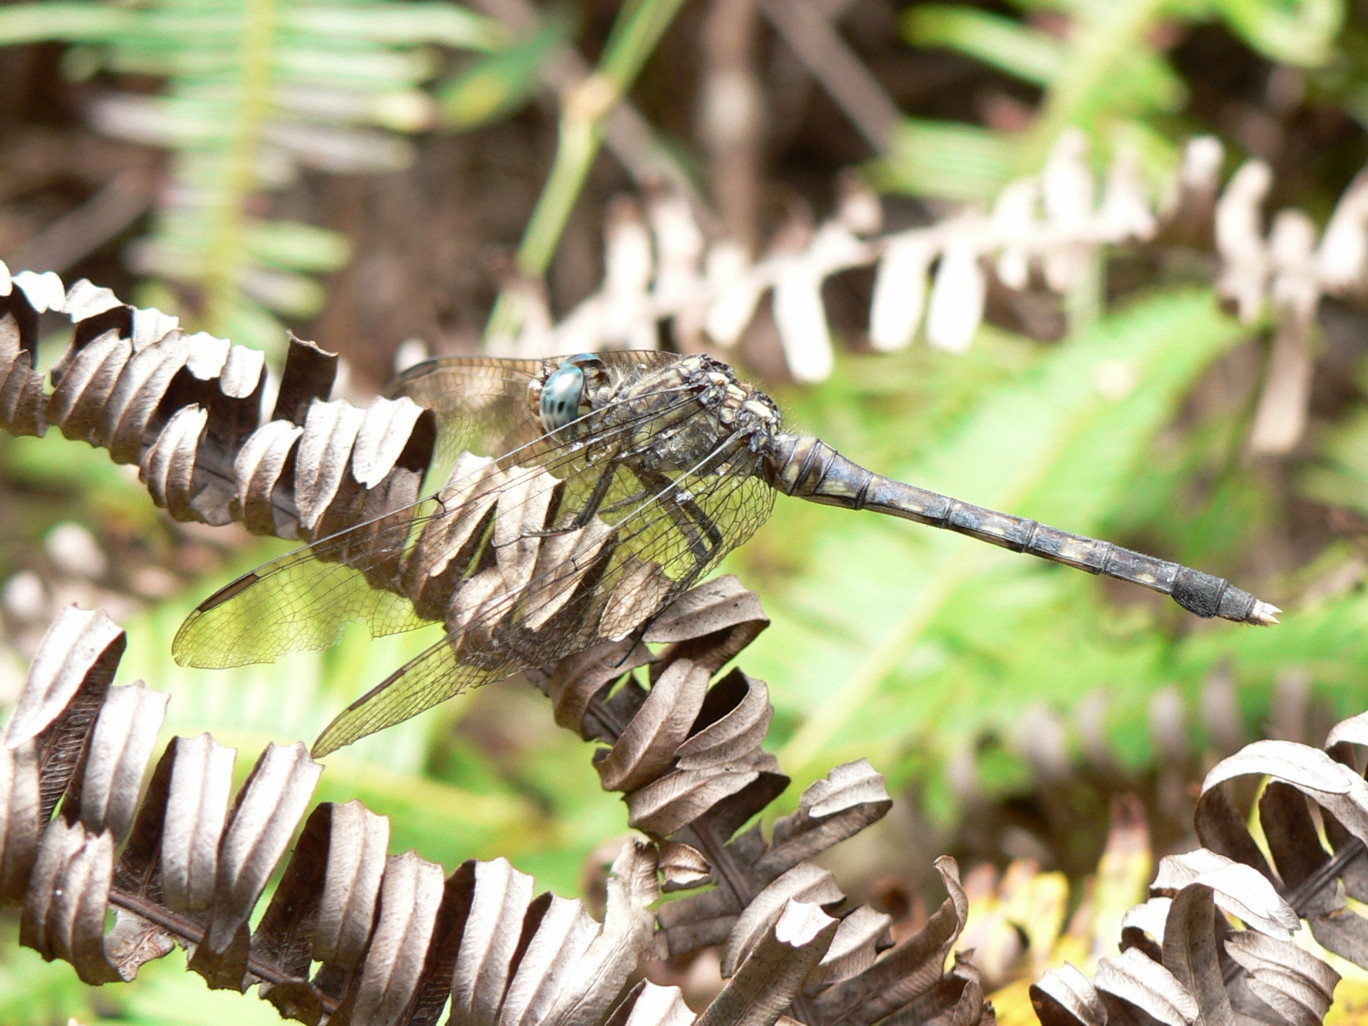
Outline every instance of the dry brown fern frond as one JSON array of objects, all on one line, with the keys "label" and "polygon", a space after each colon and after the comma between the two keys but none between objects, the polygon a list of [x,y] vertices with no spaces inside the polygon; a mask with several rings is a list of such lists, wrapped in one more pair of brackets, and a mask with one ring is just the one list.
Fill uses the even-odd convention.
[{"label": "dry brown fern frond", "polygon": [[[978,1022],[988,1013],[971,967],[941,968],[967,912],[952,861],[939,866],[952,897],[922,932],[880,957],[888,920],[864,908],[828,916],[845,903],[828,874],[801,860],[852,831],[829,826],[852,801],[816,784],[766,848],[753,830],[726,851],[732,872],[712,874],[719,888],[773,879],[771,886],[716,907],[729,981],[696,1021],[674,989],[642,983],[623,995],[640,963],[687,937],[695,947],[711,938],[665,922],[670,909],[696,914],[704,902],[692,897],[649,911],[658,894],[656,845],[630,843],[614,863],[603,924],[595,923],[578,902],[534,893],[533,880],[504,861],[465,864],[450,875],[413,855],[387,856],[388,822],[357,804],[307,806],[323,768],[298,744],[267,748],[236,795],[231,794],[234,753],[207,736],[174,739],[161,756],[138,800],[167,698],[141,686],[111,687],[123,645],[123,635],[105,616],[68,610],[46,637],[7,733],[0,762],[0,904],[22,904],[21,941],[49,958],[69,961],[88,984],[131,979],[141,965],[181,945],[191,951],[189,966],[216,987],[244,990],[257,984],[283,1015],[306,1022],[432,1023],[449,1000],[455,1018],[497,1022],[772,1022],[784,1009],[808,1022],[879,1021],[896,1012],[918,1021],[957,1009],[958,1021]],[[703,617],[690,633],[688,611],[672,618],[681,640],[701,661],[717,660],[715,624]],[[255,930],[248,920],[288,852],[280,882]],[[738,813],[726,795],[702,810],[717,822],[735,821]],[[877,775],[855,766],[856,793],[883,792]]]},{"label": "dry brown fern frond", "polygon": [[625,642],[606,645],[563,661],[555,673],[536,677],[555,703],[558,723],[611,746],[595,758],[605,789],[623,790],[631,825],[666,841],[661,864],[668,893],[710,888],[681,896],[658,910],[657,957],[719,946],[723,977],[750,981],[745,966],[767,947],[772,932],[801,929],[789,920],[794,901],[841,913],[827,931],[824,918],[803,920],[826,952],[808,971],[802,998],[791,1013],[806,1022],[878,1022],[895,1015],[918,1022],[956,1009],[972,1023],[985,1013],[982,988],[972,967],[959,961],[947,976],[941,972],[968,911],[952,859],[936,865],[950,894],[940,911],[914,936],[886,952],[889,917],[863,906],[849,907],[832,874],[810,860],[883,816],[892,805],[881,776],[863,761],[840,766],[805,791],[795,812],[776,821],[768,840],[758,825],[737,835],[787,784],[772,756],[760,750],[772,713],[763,683],[734,670],[709,687],[709,678],[766,623],[754,597],[728,576],[695,589],[657,620],[644,639],[667,646],[650,664],[650,688],[633,679],[615,688],[626,665],[645,664],[647,654]]},{"label": "dry brown fern frond", "polygon": [[[576,904],[532,896],[531,881],[504,864],[465,866],[443,884],[441,869],[411,857],[385,858],[385,824],[356,805],[315,809],[256,932],[247,919],[288,843],[321,769],[298,745],[268,750],[230,807],[231,752],[209,739],[176,740],[161,759],[141,807],[135,801],[161,708],[145,688],[114,689],[115,710],[136,701],[131,735],[101,705],[121,643],[107,620],[60,627],[48,638],[11,735],[13,780],[3,846],[9,900],[26,894],[23,940],[48,956],[69,959],[89,982],[121,979],[177,942],[192,948],[191,966],[219,987],[263,982],[283,1013],[310,1021],[432,1021],[450,992],[457,1007],[520,1021],[680,1021],[682,1004],[647,984],[613,1006],[639,959],[725,943],[729,981],[702,1021],[771,1023],[785,1008],[816,1025],[862,1006],[866,1020],[953,1013],[969,1023],[988,1015],[971,967],[942,968],[965,914],[952,863],[940,867],[952,897],[924,932],[885,953],[887,918],[847,904],[830,875],[807,860],[883,815],[890,803],[881,779],[865,764],[843,767],[812,787],[767,842],[758,829],[732,836],[788,783],[761,747],[772,713],[763,684],[737,672],[711,679],[766,623],[754,597],[726,577],[690,592],[655,620],[641,643],[606,644],[571,657],[541,676],[562,724],[612,745],[599,762],[606,786],[625,791],[632,823],[665,843],[663,869],[670,888],[716,886],[670,903],[655,929],[641,911],[655,896],[655,854],[637,845],[617,864],[623,893],[601,929]],[[310,537],[417,490],[434,443],[425,412],[385,410],[383,475],[357,429],[366,418],[345,403],[327,403],[328,358],[298,341],[270,422],[256,417],[262,374],[226,373],[249,360],[219,340],[185,337],[155,311],[136,311],[83,284],[67,292],[54,276],[17,275],[0,325],[10,422],[39,435],[49,423],[138,463],[154,497],[188,519],[243,519],[257,530]],[[51,398],[32,369],[40,313],[68,315],[76,329]],[[98,673],[48,667],[52,651],[95,652]],[[122,910],[121,925],[105,938],[101,927],[110,904]],[[649,666],[649,680],[617,686],[625,672]],[[232,430],[206,430],[215,410]]]},{"label": "dry brown fern frond", "polygon": [[[1092,983],[1073,967],[1047,974],[1032,993],[1042,1023],[1099,1024],[1131,1008],[1171,1010],[1160,1021],[1319,1023],[1328,1011],[1339,974],[1292,938],[1304,919],[1318,944],[1359,966],[1368,965],[1368,923],[1357,908],[1368,892],[1368,787],[1359,764],[1368,742],[1368,714],[1360,714],[1333,727],[1323,750],[1287,741],[1257,740],[1215,766],[1204,781],[1194,817],[1198,835],[1206,847],[1162,860],[1148,901],[1130,910],[1123,925],[1121,957],[1103,960]],[[1233,791],[1256,796],[1261,839],[1255,839]]]},{"label": "dry brown fern frond", "polygon": [[[434,417],[409,401],[376,399],[364,412],[343,401],[327,401],[337,369],[336,356],[294,339],[269,420],[261,416],[267,377],[263,354],[202,333],[186,334],[172,316],[123,304],[109,291],[82,281],[67,290],[55,274],[10,273],[0,264],[0,425],[13,434],[41,435],[54,424],[67,437],[108,449],[115,462],[135,464],[154,501],[177,519],[220,525],[238,519],[255,533],[309,538],[415,500],[436,441]],[[49,394],[35,368],[43,315],[60,315],[72,325],[70,340],[52,373],[56,386]]]},{"label": "dry brown fern frond", "polygon": [[[650,949],[656,855],[646,843],[629,844],[617,861],[603,926],[592,922],[580,904],[533,893],[532,880],[503,861],[466,864],[445,880],[441,868],[410,855],[387,857],[388,822],[355,803],[316,806],[308,817],[265,914],[254,931],[247,922],[295,835],[323,767],[309,758],[302,744],[268,747],[235,797],[231,795],[234,752],[205,737],[173,740],[160,758],[141,801],[137,798],[167,698],[140,685],[110,688],[124,638],[106,617],[70,611],[52,628],[5,737],[0,900],[24,906],[20,940],[50,959],[63,958],[90,984],[131,978],[142,964],[181,943],[191,951],[190,966],[216,988],[260,985],[282,1013],[305,1022],[431,1022],[450,994],[457,1015],[483,1018],[517,1005],[538,1021],[578,1021],[576,1009],[600,1020],[616,1006],[637,960]],[[116,925],[104,932],[110,910]]]}]

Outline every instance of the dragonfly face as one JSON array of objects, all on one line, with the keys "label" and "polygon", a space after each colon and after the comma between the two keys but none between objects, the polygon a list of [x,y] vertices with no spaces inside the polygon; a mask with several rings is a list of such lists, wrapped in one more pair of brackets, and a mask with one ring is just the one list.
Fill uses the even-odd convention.
[{"label": "dragonfly face", "polygon": [[597,389],[606,377],[606,371],[602,359],[592,354],[579,354],[567,358],[544,379],[534,378],[529,385],[528,403],[548,435],[569,426],[580,414],[580,405],[585,399],[589,381]]},{"label": "dragonfly face", "polygon": [[211,596],[185,621],[172,646],[178,662],[222,667],[272,660],[287,651],[326,648],[348,620],[363,620],[377,636],[441,621],[445,636],[338,715],[314,745],[318,756],[410,717],[466,689],[556,662],[599,641],[640,634],[662,608],[698,581],[769,516],[775,490],[821,503],[892,514],[1163,592],[1197,615],[1271,624],[1279,610],[1211,575],[882,477],[849,461],[819,439],[783,434],[778,409],[763,392],[737,381],[730,367],[704,354],[616,353],[534,361],[475,358],[428,361],[400,376],[394,390],[438,414],[441,448],[455,459],[449,483],[429,499],[336,534],[264,565]]}]

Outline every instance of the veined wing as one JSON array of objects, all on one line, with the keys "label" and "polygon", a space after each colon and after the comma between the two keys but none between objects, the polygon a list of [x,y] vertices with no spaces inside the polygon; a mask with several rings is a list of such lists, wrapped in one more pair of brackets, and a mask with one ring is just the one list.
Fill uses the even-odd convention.
[{"label": "veined wing", "polygon": [[370,566],[353,566],[337,561],[354,549],[359,535],[370,531],[375,543],[391,550],[405,543],[414,522],[432,516],[419,511],[432,501],[427,500],[283,555],[238,578],[203,601],[179,628],[172,644],[173,658],[182,665],[210,668],[224,668],[273,661],[291,651],[315,651],[335,644],[347,622],[367,620],[373,638],[413,629],[431,621],[418,615],[412,603],[396,592],[371,585],[366,574],[385,561],[377,550]]},{"label": "veined wing", "polygon": [[[206,599],[180,628],[173,643],[173,655],[182,664],[218,668],[273,661],[288,652],[320,650],[334,644],[348,622],[366,620],[373,637],[407,631],[441,618],[420,615],[401,593],[399,567],[416,531],[434,517],[462,518],[472,513],[427,498],[284,555],[248,573]],[[556,461],[555,442],[543,444],[542,429],[527,402],[529,384],[545,371],[541,361],[475,357],[437,359],[417,365],[397,378],[390,389],[391,395],[405,395],[439,415],[439,452],[434,464],[448,471],[461,451],[529,462]]]},{"label": "veined wing", "polygon": [[680,517],[667,509],[672,495],[635,495],[630,512],[611,528],[597,519],[574,531],[546,536],[533,560],[534,572],[518,590],[504,591],[491,574],[493,593],[486,597],[477,578],[467,579],[457,600],[471,590],[474,609],[466,622],[457,624],[444,637],[344,710],[322,733],[312,749],[318,758],[351,742],[409,718],[464,691],[532,667],[548,665],[601,639],[628,636],[644,627],[655,613],[712,569],[724,553],[750,535],[768,517],[774,490],[757,475],[723,475],[681,482],[693,486],[691,502],[715,540],[715,548],[702,554],[694,550],[694,530],[680,527]]},{"label": "veined wing", "polygon": [[[445,619],[449,635],[350,708],[319,739],[320,754],[417,713],[470,686],[509,675],[522,667],[548,663],[600,637],[624,635],[638,629],[676,593],[695,581],[768,516],[773,490],[755,474],[755,457],[740,438],[725,438],[694,466],[668,473],[646,469],[626,449],[699,411],[693,395],[637,396],[631,409],[597,409],[565,430],[539,437],[495,461],[468,460],[438,496],[279,558],[240,579],[207,600],[183,626],[173,647],[179,661],[220,667],[273,658],[288,650],[326,647],[348,619],[366,618],[374,635]],[[525,379],[515,387],[503,387],[483,409],[508,411],[499,430],[517,426],[525,408]],[[454,402],[456,426],[478,421],[473,409]],[[423,375],[451,382],[452,361]],[[506,362],[462,361],[464,366],[483,373]]]},{"label": "veined wing", "polygon": [[477,357],[451,357],[424,361],[399,374],[385,391],[392,398],[403,396],[438,415],[438,449],[434,464],[448,470],[460,452],[469,451],[480,455],[498,456],[532,443],[542,431],[527,403],[528,385],[543,372],[542,361]]},{"label": "veined wing", "polygon": [[[180,628],[173,643],[173,655],[181,664],[218,668],[273,661],[288,652],[318,650],[334,644],[346,623],[366,619],[374,637],[412,629],[427,623],[387,582],[394,579],[393,566],[401,557],[415,525],[441,512],[430,497],[294,551],[249,572],[205,600]],[[455,452],[464,449],[487,454],[507,453],[533,440],[537,432],[526,400],[529,382],[542,370],[539,361],[474,358],[436,361],[414,368],[414,373],[441,363],[441,375],[413,373],[414,377],[452,390],[442,401],[439,443]]]},{"label": "veined wing", "polygon": [[[440,357],[416,364],[399,374],[386,390],[390,397],[404,396],[437,415],[439,427],[438,463],[449,467],[463,450],[493,457],[509,453],[535,442],[542,434],[542,426],[527,402],[528,384],[545,371],[543,361],[479,357]],[[600,355],[606,365],[616,368],[657,367],[679,360],[677,355],[654,351],[631,351]]]}]

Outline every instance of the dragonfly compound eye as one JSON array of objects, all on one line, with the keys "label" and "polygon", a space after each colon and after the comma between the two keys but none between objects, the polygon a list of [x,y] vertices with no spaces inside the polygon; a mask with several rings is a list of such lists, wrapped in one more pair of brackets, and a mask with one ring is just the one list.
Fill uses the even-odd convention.
[{"label": "dragonfly compound eye", "polygon": [[565,427],[577,418],[579,406],[584,394],[584,370],[568,361],[547,377],[541,391],[539,415],[544,430],[549,433]]}]

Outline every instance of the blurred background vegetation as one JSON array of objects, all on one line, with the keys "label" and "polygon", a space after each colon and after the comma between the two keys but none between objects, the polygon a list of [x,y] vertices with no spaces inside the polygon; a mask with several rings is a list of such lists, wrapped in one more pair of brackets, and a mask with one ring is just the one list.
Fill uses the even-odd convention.
[{"label": "blurred background vegetation", "polygon": [[[1322,228],[1368,155],[1364,5],[1336,0],[1060,0],[897,4],[880,0],[733,0],[614,3],[154,0],[4,5],[0,17],[0,259],[112,287],[122,299],[179,314],[184,324],[281,354],[287,328],[346,356],[360,397],[383,386],[401,343],[417,337],[437,352],[478,352],[487,330],[518,325],[515,283],[536,282],[559,317],[603,282],[603,239],[616,196],[684,195],[703,230],[760,254],[787,228],[827,217],[851,168],[879,194],[888,227],[938,223],[966,205],[987,209],[1010,183],[1042,170],[1066,129],[1082,130],[1098,174],[1128,152],[1155,193],[1176,174],[1186,140],[1208,134],[1224,143],[1223,181],[1250,157],[1271,169],[1270,208],[1296,207]],[[1254,409],[1274,381],[1272,311],[1238,322],[1220,309],[1213,255],[1178,238],[1140,252],[1109,246],[1063,296],[989,282],[987,319],[963,354],[925,345],[874,355],[866,338],[873,273],[865,268],[827,280],[820,295],[839,348],[834,373],[818,386],[793,384],[773,321],[762,314],[727,358],[767,384],[791,420],[883,473],[1218,572],[1288,612],[1271,631],[1196,621],[1168,602],[910,524],[780,501],[772,522],[730,561],[775,621],[739,664],[768,682],[777,713],[772,746],[800,789],[835,763],[866,756],[891,779],[899,805],[841,867],[847,892],[914,911],[937,853],[1001,865],[1022,858],[1077,882],[1096,866],[1118,796],[1138,795],[1158,854],[1187,842],[1191,786],[1211,762],[1256,735],[1321,741],[1324,725],[1365,708],[1364,516],[1368,516],[1368,365],[1362,289],[1322,303],[1310,331],[1304,431],[1280,453],[1251,450]],[[168,730],[213,734],[253,755],[267,742],[312,738],[337,709],[382,676],[416,640],[348,637],[336,650],[233,673],[186,672],[169,661],[169,638],[195,600],[280,549],[238,532],[170,524],[106,455],[55,437],[0,441],[0,609],[10,646],[0,699],[10,697],[49,610],[68,601],[104,605],[131,634],[125,673],[173,693]],[[331,757],[320,798],[358,798],[394,819],[395,843],[446,865],[504,854],[546,886],[577,894],[625,829],[618,803],[600,792],[584,745],[555,729],[540,694],[511,683],[477,693]],[[154,1017],[175,1004],[186,1022],[219,1021],[223,1007],[159,995],[186,984],[174,971],[91,997],[63,972],[8,948],[0,959],[0,1021]],[[1126,387],[1096,387],[1118,365]]]}]

